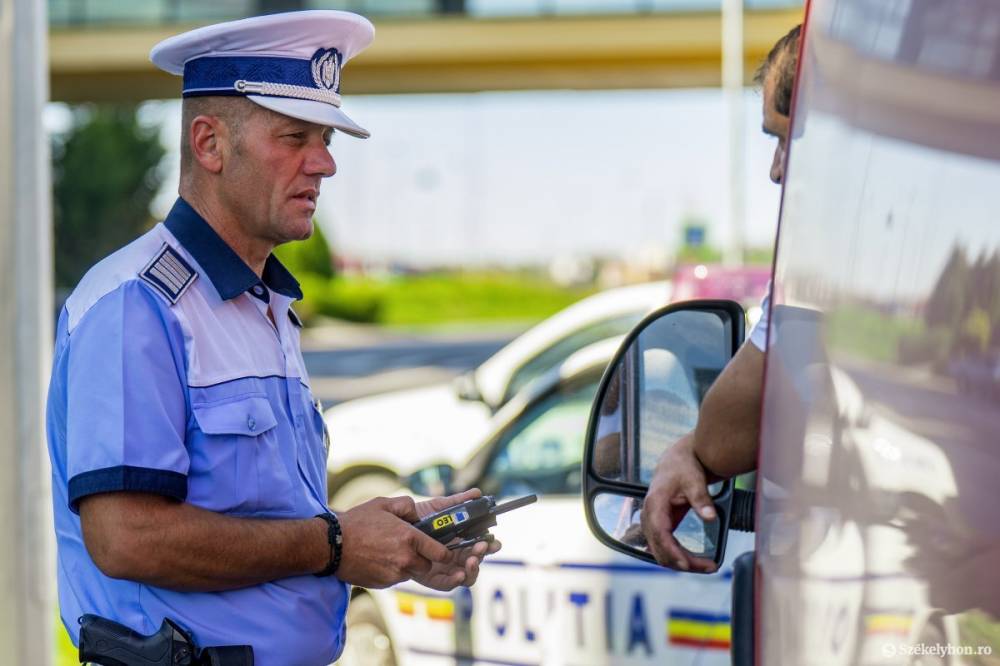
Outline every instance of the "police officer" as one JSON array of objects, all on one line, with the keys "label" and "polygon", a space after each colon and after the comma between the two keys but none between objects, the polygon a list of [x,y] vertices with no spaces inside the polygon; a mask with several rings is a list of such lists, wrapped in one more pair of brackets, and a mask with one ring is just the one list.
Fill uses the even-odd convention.
[{"label": "police officer", "polygon": [[276,245],[309,237],[321,182],[337,170],[327,147],[334,130],[363,138],[369,134],[341,110],[341,67],[373,40],[373,26],[361,16],[335,11],[310,11],[247,19],[199,29],[165,40],[150,55],[157,67],[183,76],[183,121],[180,196],[164,222],[90,269],[60,313],[47,416],[58,553],[58,580],[62,618],[75,643],[79,640],[77,617],[90,612],[149,635],[168,617],[189,630],[199,645],[252,645],[258,665],[327,664],[343,650],[349,584],[380,588],[411,579],[442,591],[475,583],[481,558],[500,546],[481,543],[455,554],[411,526],[419,517],[478,495],[478,490],[418,504],[409,498],[376,499],[334,516],[328,512],[323,417],[313,397],[299,347],[299,321],[290,305],[303,296],[295,279],[271,253]]}]

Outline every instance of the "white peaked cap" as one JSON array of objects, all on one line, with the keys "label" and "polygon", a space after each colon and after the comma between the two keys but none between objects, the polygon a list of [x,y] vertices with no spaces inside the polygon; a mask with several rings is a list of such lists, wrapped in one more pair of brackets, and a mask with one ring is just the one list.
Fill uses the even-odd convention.
[{"label": "white peaked cap", "polygon": [[254,17],[202,27],[165,39],[152,49],[149,60],[166,72],[184,77],[183,96],[244,96],[263,107],[291,117],[334,128],[360,138],[366,138],[371,134],[346,115],[341,106],[340,85],[341,67],[372,43],[375,27],[365,18],[354,13],[332,10],[310,10]]}]

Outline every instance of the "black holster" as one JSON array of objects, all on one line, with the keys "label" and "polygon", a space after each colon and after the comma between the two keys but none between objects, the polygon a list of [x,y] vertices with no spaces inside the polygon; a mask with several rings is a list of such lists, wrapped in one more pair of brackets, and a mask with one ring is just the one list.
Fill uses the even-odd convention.
[{"label": "black holster", "polygon": [[254,660],[252,646],[217,646],[198,649],[188,632],[169,619],[164,619],[159,630],[150,636],[141,635],[118,623],[87,613],[79,619],[81,625],[79,655],[81,663],[90,663],[102,666],[253,666]]}]

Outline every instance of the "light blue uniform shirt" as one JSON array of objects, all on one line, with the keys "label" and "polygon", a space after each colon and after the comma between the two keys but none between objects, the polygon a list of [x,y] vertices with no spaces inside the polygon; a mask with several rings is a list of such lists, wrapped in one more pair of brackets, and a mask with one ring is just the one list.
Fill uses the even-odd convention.
[{"label": "light blue uniform shirt", "polygon": [[[75,643],[79,637],[78,617],[91,612],[148,635],[168,616],[191,631],[199,645],[251,644],[261,666],[328,664],[341,653],[349,586],[333,577],[300,576],[233,591],[206,593],[174,591],[103,575],[84,548],[77,502],[90,494],[123,491],[153,492],[227,515],[282,519],[308,518],[327,510],[325,429],[319,407],[312,397],[299,346],[299,321],[289,305],[301,296],[297,282],[272,255],[260,280],[187,203],[179,199],[164,222],[95,266],[72,293],[60,315],[47,410],[47,421],[58,554],[58,584],[62,619]],[[266,315],[270,304],[276,325]]]}]

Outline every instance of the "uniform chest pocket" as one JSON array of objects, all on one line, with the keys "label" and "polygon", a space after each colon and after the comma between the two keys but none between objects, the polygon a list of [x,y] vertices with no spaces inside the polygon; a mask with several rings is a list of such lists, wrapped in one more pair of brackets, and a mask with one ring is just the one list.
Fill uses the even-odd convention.
[{"label": "uniform chest pocket", "polygon": [[205,508],[228,513],[268,516],[291,513],[294,509],[293,491],[288,462],[292,455],[285,455],[278,437],[278,422],[270,402],[264,395],[249,395],[201,404],[191,404],[195,429],[189,435],[192,446],[190,452],[192,462],[189,474],[189,500]]}]

